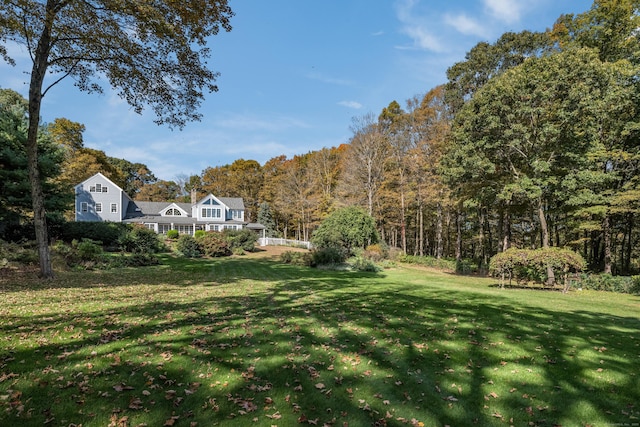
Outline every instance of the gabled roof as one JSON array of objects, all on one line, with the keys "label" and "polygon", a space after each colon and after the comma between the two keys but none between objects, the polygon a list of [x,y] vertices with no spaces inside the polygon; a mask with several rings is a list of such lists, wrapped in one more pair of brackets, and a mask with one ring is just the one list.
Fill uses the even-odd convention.
[{"label": "gabled roof", "polygon": [[191,216],[191,203],[158,202],[138,201],[130,201],[127,208],[125,219],[144,217],[160,217],[160,212],[171,205],[175,204],[182,209],[187,212],[188,216]]},{"label": "gabled roof", "polygon": [[76,189],[80,186],[93,179],[97,176],[99,176],[105,180],[112,185],[120,190],[122,190],[122,188],[116,184],[111,180],[100,172],[97,172],[97,173],[86,179],[73,187]]},{"label": "gabled roof", "polygon": [[200,205],[207,199],[211,198],[215,199],[219,201],[225,205],[230,209],[239,210],[244,210],[244,204],[242,198],[234,197],[219,197],[212,195],[214,194],[209,193],[198,201],[197,204]]}]

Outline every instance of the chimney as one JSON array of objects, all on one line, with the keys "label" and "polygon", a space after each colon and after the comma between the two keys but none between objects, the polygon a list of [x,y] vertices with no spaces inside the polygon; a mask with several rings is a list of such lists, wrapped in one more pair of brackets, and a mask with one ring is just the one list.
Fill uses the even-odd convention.
[{"label": "chimney", "polygon": [[191,204],[194,205],[197,203],[197,191],[195,188],[191,190]]}]

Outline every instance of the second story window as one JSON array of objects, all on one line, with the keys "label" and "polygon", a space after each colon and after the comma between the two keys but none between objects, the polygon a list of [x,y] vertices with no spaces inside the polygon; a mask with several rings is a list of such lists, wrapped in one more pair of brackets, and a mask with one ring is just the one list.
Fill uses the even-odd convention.
[{"label": "second story window", "polygon": [[173,208],[166,210],[165,216],[182,216],[182,214],[180,210]]},{"label": "second story window", "polygon": [[219,208],[202,208],[201,213],[201,217],[206,218],[220,218],[221,216],[221,209]]}]

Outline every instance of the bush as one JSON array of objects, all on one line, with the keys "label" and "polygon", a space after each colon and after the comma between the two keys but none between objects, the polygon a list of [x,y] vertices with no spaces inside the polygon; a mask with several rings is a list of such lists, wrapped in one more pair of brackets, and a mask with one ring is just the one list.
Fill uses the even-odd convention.
[{"label": "bush", "polygon": [[226,229],[222,233],[225,238],[229,243],[229,248],[233,251],[238,248],[240,248],[247,252],[251,252],[255,250],[255,245],[258,239],[258,235],[251,230],[247,229],[238,230]]},{"label": "bush", "polygon": [[181,235],[177,242],[176,248],[179,253],[183,256],[189,258],[196,258],[201,257],[203,252],[202,248],[197,240],[193,237],[189,235]]},{"label": "bush", "polygon": [[10,243],[0,240],[0,268],[4,268],[9,267],[10,263],[14,262],[20,264],[33,265],[38,264],[39,260],[37,251],[34,242],[20,244],[14,243]]},{"label": "bush", "polygon": [[454,271],[456,270],[456,262],[455,260],[443,258],[439,259],[429,256],[418,256],[402,254],[397,257],[397,260],[400,262],[419,265],[432,268],[441,270]]},{"label": "bush", "polygon": [[81,242],[77,243],[76,248],[77,253],[81,261],[98,261],[103,254],[103,249],[99,242],[95,242],[91,240],[87,239],[83,239]]},{"label": "bush", "polygon": [[157,235],[154,231],[139,225],[131,227],[129,231],[120,237],[119,241],[121,248],[125,251],[135,253],[158,253],[161,249],[161,243]]},{"label": "bush", "polygon": [[467,259],[463,259],[456,262],[455,271],[458,274],[467,275],[476,273],[478,270],[478,265],[473,260]]},{"label": "bush", "polygon": [[326,265],[337,264],[341,263],[345,261],[346,257],[345,251],[339,248],[331,247],[327,247],[321,248],[315,250],[311,253],[312,257],[312,265]]},{"label": "bush", "polygon": [[389,254],[389,247],[383,243],[376,244],[370,245],[366,248],[362,254],[364,258],[369,259],[375,262],[379,262],[383,260],[388,258]]},{"label": "bush", "polygon": [[200,245],[204,254],[205,255],[211,257],[218,257],[227,256],[231,254],[231,250],[228,242],[222,234],[222,233],[214,231],[210,231],[212,232],[207,232],[203,238],[199,240]]},{"label": "bush", "polygon": [[614,276],[610,274],[583,274],[578,277],[576,285],[583,289],[631,294],[640,294],[640,276]]},{"label": "bush", "polygon": [[363,248],[367,246],[378,242],[378,235],[375,224],[375,220],[366,212],[362,209],[357,207],[347,207],[336,210],[327,217],[314,232],[311,240],[314,246],[320,249],[327,248],[342,249],[347,255],[351,254],[352,248]]},{"label": "bush", "polygon": [[289,264],[301,266],[313,266],[313,258],[311,252],[288,251],[284,251],[280,256],[280,261],[284,263]]},{"label": "bush", "polygon": [[71,244],[67,244],[62,241],[58,241],[54,247],[54,253],[60,256],[68,267],[77,268],[88,270],[93,269],[104,269],[110,266],[109,259],[105,256],[101,245],[97,242],[87,239],[81,241],[73,240]]},{"label": "bush", "polygon": [[170,239],[175,239],[179,238],[179,234],[178,230],[177,230],[171,229],[173,230],[168,230],[166,234],[166,237]]},{"label": "bush", "polygon": [[373,260],[366,258],[362,256],[356,256],[348,260],[349,265],[355,270],[369,272],[376,272],[381,271],[381,267],[380,269]]},{"label": "bush", "polygon": [[79,241],[83,239],[88,239],[96,242],[100,242],[104,247],[117,247],[122,236],[126,234],[131,230],[132,226],[123,223],[103,222],[68,222],[60,228],[60,237],[65,243],[70,243],[74,240]]},{"label": "bush", "polygon": [[560,277],[564,283],[563,292],[567,292],[569,287],[569,275],[584,270],[586,266],[584,259],[577,253],[568,249],[552,248],[546,248],[534,250],[519,249],[511,248],[492,257],[489,264],[489,273],[496,277],[501,277],[501,286],[504,286],[504,279],[508,278],[510,283],[513,277],[518,281],[525,280],[543,283],[547,279],[546,272],[548,265],[552,268],[556,276]]},{"label": "bush", "polygon": [[143,253],[135,253],[129,256],[121,254],[112,258],[110,264],[111,267],[139,267],[156,265],[161,264],[157,256],[153,254]]},{"label": "bush", "polygon": [[206,234],[207,233],[203,230],[196,230],[194,233],[194,237],[197,239],[203,238]]}]

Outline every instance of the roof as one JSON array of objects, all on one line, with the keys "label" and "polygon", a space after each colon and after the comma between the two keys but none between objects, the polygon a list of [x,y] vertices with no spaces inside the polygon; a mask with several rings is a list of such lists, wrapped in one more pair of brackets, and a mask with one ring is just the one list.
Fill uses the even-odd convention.
[{"label": "roof", "polygon": [[160,217],[159,212],[169,206],[174,204],[187,212],[190,217],[191,215],[191,204],[187,203],[161,202],[135,201],[130,201],[128,204],[125,219],[139,218],[144,216],[155,217]]}]

